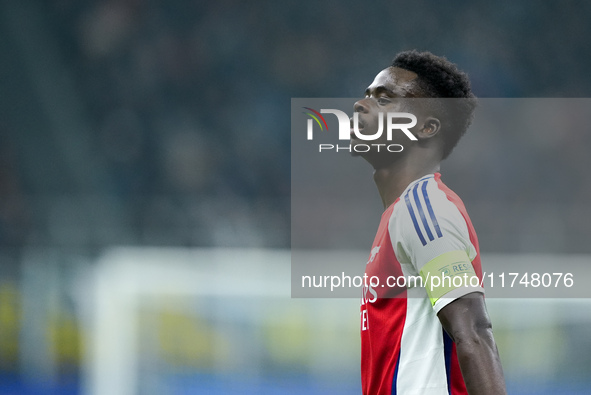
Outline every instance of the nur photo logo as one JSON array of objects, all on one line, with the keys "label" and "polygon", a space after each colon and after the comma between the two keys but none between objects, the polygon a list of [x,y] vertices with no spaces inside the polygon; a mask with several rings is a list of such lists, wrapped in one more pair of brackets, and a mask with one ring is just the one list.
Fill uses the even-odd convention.
[{"label": "nur photo logo", "polygon": [[[417,119],[415,115],[405,112],[398,112],[378,113],[378,124],[377,131],[372,134],[362,134],[359,127],[359,115],[356,111],[351,119],[346,112],[336,109],[321,109],[318,111],[310,107],[302,107],[307,111],[302,113],[308,115],[306,132],[307,140],[314,140],[314,133],[315,125],[323,132],[329,130],[327,121],[322,114],[330,114],[335,115],[338,123],[338,140],[346,140],[351,141],[352,138],[363,141],[375,141],[381,138],[385,131],[387,142],[393,141],[393,135],[395,131],[401,131],[410,141],[417,141],[417,138],[408,130],[417,124]],[[364,144],[351,144],[344,146],[323,143],[319,145],[319,152],[328,151],[333,151],[338,152],[342,151],[359,153],[368,152],[374,146],[378,153],[381,148],[391,152],[401,152],[404,147],[400,144],[386,144],[382,143]]]}]

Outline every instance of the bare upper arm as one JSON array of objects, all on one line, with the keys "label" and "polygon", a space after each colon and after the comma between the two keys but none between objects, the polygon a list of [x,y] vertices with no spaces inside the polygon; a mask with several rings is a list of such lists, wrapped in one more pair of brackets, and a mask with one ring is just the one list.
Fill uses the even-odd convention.
[{"label": "bare upper arm", "polygon": [[453,340],[457,343],[464,336],[471,336],[482,331],[487,331],[491,329],[491,323],[487,312],[483,294],[478,292],[474,292],[463,296],[455,300],[440,310],[438,316],[443,327]]}]

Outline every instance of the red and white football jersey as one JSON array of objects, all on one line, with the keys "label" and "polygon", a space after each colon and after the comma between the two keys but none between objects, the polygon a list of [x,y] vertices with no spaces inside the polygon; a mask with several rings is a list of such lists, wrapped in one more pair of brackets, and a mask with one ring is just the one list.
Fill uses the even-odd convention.
[{"label": "red and white football jersey", "polygon": [[472,292],[484,292],[481,285],[482,277],[478,240],[470,219],[460,198],[441,182],[439,172],[412,182],[403,193],[383,214],[365,270],[368,283],[363,289],[361,308],[361,366],[363,395],[401,394],[442,395],[467,394],[457,357],[454,343],[444,330],[437,316],[440,310],[455,299]]}]

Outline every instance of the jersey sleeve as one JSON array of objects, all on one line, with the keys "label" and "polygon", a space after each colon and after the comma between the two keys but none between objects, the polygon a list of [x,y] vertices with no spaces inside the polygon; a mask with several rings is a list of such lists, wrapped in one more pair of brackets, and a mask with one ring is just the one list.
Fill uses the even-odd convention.
[{"label": "jersey sleeve", "polygon": [[471,292],[484,292],[472,263],[478,254],[470,239],[467,224],[458,208],[451,202],[433,179],[428,179],[414,184],[401,196],[401,203],[389,224],[389,228],[396,254],[400,262],[404,263],[409,275],[420,275],[427,294],[436,312],[454,300]]}]

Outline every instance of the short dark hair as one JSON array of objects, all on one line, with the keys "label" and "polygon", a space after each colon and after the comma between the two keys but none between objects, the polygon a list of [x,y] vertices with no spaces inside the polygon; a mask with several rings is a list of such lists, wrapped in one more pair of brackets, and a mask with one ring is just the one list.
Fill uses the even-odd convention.
[{"label": "short dark hair", "polygon": [[391,66],[414,72],[418,75],[417,86],[420,96],[435,98],[453,98],[462,100],[447,101],[446,112],[449,128],[442,124],[442,128],[444,143],[443,160],[447,157],[467,130],[473,119],[473,115],[477,100],[471,90],[470,81],[467,74],[459,69],[456,65],[445,58],[437,56],[429,52],[419,52],[415,50],[399,52],[392,62]]}]

